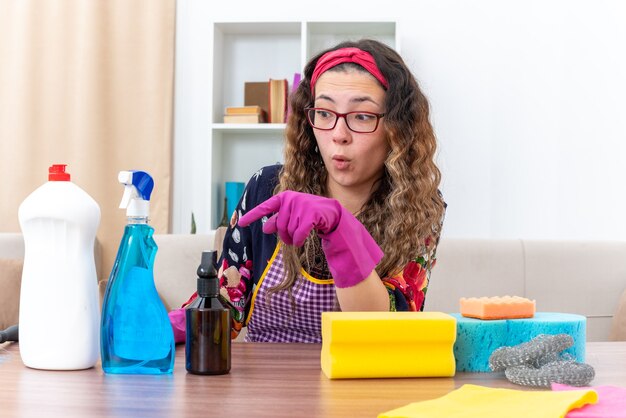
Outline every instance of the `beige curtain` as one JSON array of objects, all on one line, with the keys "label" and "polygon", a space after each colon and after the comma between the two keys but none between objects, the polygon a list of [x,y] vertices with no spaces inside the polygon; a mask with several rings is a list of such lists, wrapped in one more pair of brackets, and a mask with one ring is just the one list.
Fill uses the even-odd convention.
[{"label": "beige curtain", "polygon": [[119,170],[138,169],[148,171],[156,179],[151,206],[151,223],[158,233],[168,232],[170,204],[175,20],[175,0],[0,0],[0,232],[20,232],[17,214],[19,205],[26,196],[47,180],[47,168],[54,163],[66,163],[73,181],[98,201],[103,215],[97,237],[103,249],[100,279],[108,278],[125,224],[125,212],[118,208],[123,189],[116,180]]}]

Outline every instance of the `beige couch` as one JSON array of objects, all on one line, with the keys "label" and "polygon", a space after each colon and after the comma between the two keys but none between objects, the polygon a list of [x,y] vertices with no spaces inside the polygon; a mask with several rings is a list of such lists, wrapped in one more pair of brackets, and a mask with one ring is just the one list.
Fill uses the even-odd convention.
[{"label": "beige couch", "polygon": [[[482,296],[517,295],[535,299],[539,311],[578,313],[588,317],[588,340],[597,341],[619,338],[626,339],[626,262],[626,242],[580,241],[486,240],[443,239],[439,245],[437,266],[433,270],[425,308],[430,311],[458,312],[459,297]],[[215,237],[212,233],[195,235],[157,234],[154,239],[159,247],[155,262],[155,284],[168,308],[180,307],[196,289],[196,271],[202,251],[213,250]],[[0,258],[23,258],[23,243],[19,234],[0,234]],[[613,321],[614,314],[619,311],[620,297],[623,293],[620,321]],[[101,272],[99,277],[108,276],[108,272]]]},{"label": "beige couch", "polygon": [[[536,300],[537,311],[575,313],[584,315],[588,318],[587,337],[589,341],[609,340],[614,314],[618,308],[620,297],[626,288],[626,242],[588,241],[487,240],[442,239],[438,252],[438,261],[433,271],[426,301],[426,309],[448,312],[459,312],[458,301],[460,297],[513,295],[522,296]],[[621,336],[626,340],[626,332]]]},{"label": "beige couch", "polygon": [[[587,338],[591,341],[608,340],[620,297],[626,288],[626,263],[621,262],[626,258],[626,242],[596,242],[513,240],[442,239],[438,251],[438,261],[433,271],[426,301],[426,309],[431,311],[458,312],[459,297],[515,295],[523,296],[536,300],[538,311],[564,312],[585,315],[588,319]],[[199,264],[201,251],[213,248],[213,235],[158,235],[154,237],[160,246],[155,265],[155,280],[159,291],[171,307],[180,306],[195,289],[195,270]]]}]

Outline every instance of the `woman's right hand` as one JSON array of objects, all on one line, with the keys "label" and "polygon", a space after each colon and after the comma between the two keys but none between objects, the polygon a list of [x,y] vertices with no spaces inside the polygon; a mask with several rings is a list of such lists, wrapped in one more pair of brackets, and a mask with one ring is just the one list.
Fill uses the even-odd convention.
[{"label": "woman's right hand", "polygon": [[272,197],[251,210],[239,219],[239,225],[244,227],[265,216],[273,214],[263,225],[263,233],[276,233],[285,244],[301,246],[314,228],[322,241],[322,247],[335,284],[339,288],[350,287],[359,283],[369,276],[383,256],[382,251],[363,225],[336,200],[304,193],[285,191]]},{"label": "woman's right hand", "polygon": [[244,227],[265,216],[273,215],[263,224],[263,232],[269,234],[277,233],[283,243],[301,247],[313,228],[322,234],[328,234],[335,230],[341,218],[343,208],[337,200],[299,192],[285,191],[274,196],[255,207],[239,219],[239,225]]}]

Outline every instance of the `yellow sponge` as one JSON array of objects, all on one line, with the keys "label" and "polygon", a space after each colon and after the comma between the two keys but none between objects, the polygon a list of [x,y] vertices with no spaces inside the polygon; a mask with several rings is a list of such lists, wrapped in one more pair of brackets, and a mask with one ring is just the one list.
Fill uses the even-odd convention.
[{"label": "yellow sponge", "polygon": [[322,337],[321,368],[328,378],[434,377],[455,375],[455,362],[453,348],[456,337],[456,319],[450,315],[438,312],[323,312],[322,317]]}]

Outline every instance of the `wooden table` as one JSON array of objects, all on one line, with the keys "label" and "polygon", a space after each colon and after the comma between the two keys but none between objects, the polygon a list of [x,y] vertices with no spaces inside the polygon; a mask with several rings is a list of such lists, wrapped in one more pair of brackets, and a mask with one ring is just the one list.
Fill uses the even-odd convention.
[{"label": "wooden table", "polygon": [[[99,365],[91,369],[80,371],[46,371],[30,369],[24,366],[20,358],[18,344],[0,344],[0,416],[5,417],[175,417],[193,416],[212,417],[282,417],[375,417],[380,413],[417,401],[437,398],[467,383],[493,387],[524,389],[507,381],[501,373],[459,373],[453,378],[369,379],[341,380],[328,380],[321,371],[319,359],[320,345],[310,344],[277,344],[235,343],[232,347],[232,368],[230,374],[218,376],[200,376],[188,374],[185,369],[184,346],[178,346],[174,374],[158,376],[122,375],[105,375]],[[626,342],[612,343],[587,343],[587,362],[596,369],[596,377],[591,385],[614,385],[626,387]]]}]

